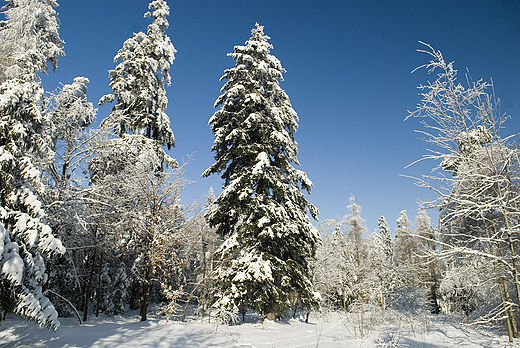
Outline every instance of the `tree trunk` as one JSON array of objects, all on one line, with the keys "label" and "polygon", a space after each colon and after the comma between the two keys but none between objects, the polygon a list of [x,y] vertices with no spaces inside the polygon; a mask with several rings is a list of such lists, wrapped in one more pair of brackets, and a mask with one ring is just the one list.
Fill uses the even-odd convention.
[{"label": "tree trunk", "polygon": [[150,273],[149,266],[145,266],[144,274],[144,278],[142,286],[141,306],[140,309],[141,321],[146,321],[147,319],[147,310],[149,302],[150,286]]},{"label": "tree trunk", "polygon": [[46,281],[42,286],[42,292],[44,292],[48,289],[50,284],[50,280],[51,276],[50,277],[51,269],[51,261],[49,260],[46,264],[46,268],[45,270],[48,276]]},{"label": "tree trunk", "polygon": [[[518,334],[514,312],[509,304],[511,301],[508,288],[506,276],[503,270],[499,270],[500,266],[494,266],[496,279],[499,289],[504,309],[504,313],[507,315],[506,322],[508,329],[509,341],[513,343],[513,338],[517,338]],[[489,230],[484,220],[484,226],[488,239],[490,239],[490,253],[499,257],[502,257],[502,254],[500,250],[500,246],[492,241],[491,240]],[[492,221],[492,224],[495,235],[496,235],[496,226],[494,221]]]},{"label": "tree trunk", "polygon": [[511,234],[511,231],[508,225],[507,229],[508,239],[508,244],[510,251],[513,268],[513,273],[515,284],[517,295],[517,305],[520,305],[520,282],[518,272],[518,267],[516,259],[516,255]]},{"label": "tree trunk", "polygon": [[[518,338],[518,331],[516,323],[515,314],[512,306],[509,306],[508,311],[508,315],[511,322],[513,338]],[[507,303],[512,303],[512,302],[508,288],[506,274],[505,270],[501,270],[500,277],[502,281],[504,292]],[[497,253],[500,258],[504,257],[503,256],[499,245],[497,245]],[[497,234],[496,225],[493,220],[493,229],[496,236]],[[499,267],[503,269],[503,266]]]},{"label": "tree trunk", "polygon": [[429,298],[431,306],[430,311],[433,314],[439,314],[440,312],[440,307],[438,303],[437,296],[437,284],[435,284],[430,287],[430,291]]},{"label": "tree trunk", "polygon": [[138,281],[134,280],[133,279],[131,290],[130,302],[129,307],[131,310],[135,310],[140,308],[141,304],[141,285]]},{"label": "tree trunk", "polygon": [[275,316],[275,305],[271,303],[272,304],[265,304],[264,306],[264,310],[263,310],[265,317],[269,320],[274,321],[276,317]]},{"label": "tree trunk", "polygon": [[95,264],[97,253],[97,249],[94,249],[92,260],[90,273],[88,281],[88,286],[87,284],[85,295],[83,307],[83,321],[85,322],[87,319],[88,308],[88,304],[90,299],[92,286],[93,281]]},{"label": "tree trunk", "polygon": [[102,270],[103,260],[101,255],[99,259],[99,267],[98,282],[96,298],[97,298],[96,305],[96,317],[99,317],[100,304],[101,296],[101,286]]}]

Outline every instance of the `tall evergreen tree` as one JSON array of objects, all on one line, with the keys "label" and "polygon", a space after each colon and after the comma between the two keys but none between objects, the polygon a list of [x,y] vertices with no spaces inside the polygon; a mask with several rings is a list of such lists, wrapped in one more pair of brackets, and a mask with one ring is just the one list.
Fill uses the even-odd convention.
[{"label": "tall evergreen tree", "polygon": [[[119,237],[129,257],[134,260],[133,269],[134,279],[142,284],[141,307],[141,320],[146,320],[152,279],[159,271],[155,264],[157,256],[165,251],[161,248],[168,242],[175,243],[174,234],[178,230],[182,214],[178,203],[180,192],[185,184],[182,178],[182,169],[175,173],[169,170],[178,166],[177,161],[165,153],[162,146],[170,148],[175,145],[174,137],[169,118],[166,114],[167,100],[165,86],[169,86],[171,82],[169,72],[176,50],[165,32],[169,25],[166,18],[169,14],[169,7],[165,0],[154,0],[149,3],[149,9],[154,11],[145,13],[145,18],[153,17],[153,21],[148,27],[147,33],[139,32],[126,41],[115,57],[114,62],[121,61],[109,74],[112,93],[101,97],[100,105],[110,102],[116,102],[109,117],[102,122],[102,128],[110,130],[119,137],[107,140],[108,146],[99,146],[98,157],[90,162],[91,179],[96,192],[103,192],[107,188],[105,200],[119,209],[119,215],[113,216],[108,226],[103,227],[108,231],[124,230]],[[170,255],[166,257],[171,261],[174,257],[174,252],[169,249]],[[102,220],[107,221],[104,215]]]},{"label": "tall evergreen tree", "polygon": [[55,253],[63,253],[65,250],[60,241],[53,236],[51,228],[45,223],[45,214],[41,200],[44,186],[41,179],[41,170],[45,164],[52,160],[53,154],[48,128],[49,120],[43,109],[43,90],[38,73],[46,71],[49,61],[54,67],[58,57],[63,54],[62,42],[57,33],[58,23],[53,7],[58,5],[55,1],[21,0],[11,0],[4,8],[7,21],[2,22],[0,33],[0,57],[3,73],[0,89],[0,292],[2,300],[0,309],[4,311],[13,311],[25,318],[55,330],[59,325],[56,311],[41,289],[48,277],[45,267],[45,258]]},{"label": "tall evergreen tree", "polygon": [[278,59],[269,53],[272,47],[263,31],[263,27],[257,24],[245,46],[235,46],[234,52],[229,54],[236,62],[233,68],[225,70],[222,79],[227,79],[220,96],[215,103],[215,107],[221,106],[208,121],[216,140],[212,149],[215,153],[215,163],[204,172],[203,177],[218,172],[224,180],[223,191],[216,200],[217,208],[209,213],[209,220],[219,234],[228,237],[219,250],[222,261],[218,274],[220,289],[216,306],[234,310],[256,309],[270,316],[283,314],[290,305],[289,293],[297,293],[305,307],[311,307],[317,303],[309,277],[309,267],[308,258],[314,255],[319,236],[307,215],[308,210],[316,220],[318,209],[308,201],[301,190],[310,191],[313,185],[304,172],[293,167],[292,163],[299,165],[294,134],[298,126],[298,117],[292,106],[286,93],[280,88],[279,83],[285,70]]},{"label": "tall evergreen tree", "polygon": [[126,41],[113,60],[116,62],[121,60],[114,70],[109,71],[112,93],[101,97],[100,104],[117,101],[109,118],[103,121],[105,127],[111,128],[120,136],[131,133],[144,135],[148,138],[155,140],[162,146],[170,148],[175,145],[174,135],[170,127],[170,120],[165,111],[167,107],[168,100],[166,96],[165,85],[170,86],[171,82],[169,71],[175,57],[176,50],[165,32],[169,25],[166,18],[169,14],[169,8],[165,0],[154,0],[148,6],[155,11],[145,13],[145,17],[153,17],[153,23],[148,26],[147,33],[139,32]]}]

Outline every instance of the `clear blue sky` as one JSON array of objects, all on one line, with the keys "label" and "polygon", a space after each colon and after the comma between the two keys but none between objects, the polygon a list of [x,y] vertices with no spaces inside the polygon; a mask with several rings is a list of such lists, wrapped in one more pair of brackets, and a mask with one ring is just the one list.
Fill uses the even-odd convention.
[{"label": "clear blue sky", "polygon": [[[214,138],[207,124],[214,111],[213,106],[223,82],[218,82],[224,70],[233,66],[235,61],[225,55],[236,45],[244,44],[256,22],[261,23],[275,48],[270,52],[280,59],[287,72],[281,86],[288,94],[300,119],[297,137],[301,167],[316,185],[308,199],[320,209],[320,220],[344,216],[350,194],[354,195],[370,230],[376,228],[378,216],[384,215],[393,229],[400,210],[406,209],[412,221],[417,211],[417,200],[431,197],[431,192],[414,186],[414,181],[399,175],[426,175],[437,163],[427,162],[405,169],[407,165],[425,155],[427,146],[413,130],[421,128],[417,119],[403,121],[409,110],[413,110],[419,101],[417,86],[435,78],[423,70],[409,73],[416,67],[429,61],[429,56],[416,52],[421,47],[419,39],[442,51],[446,60],[453,61],[462,75],[467,67],[474,79],[493,77],[496,93],[502,100],[502,111],[513,116],[502,135],[520,132],[520,1],[454,1],[340,1],[272,0],[246,1],[223,0],[171,1],[170,27],[167,32],[178,52],[171,70],[172,86],[166,90],[169,101],[168,110],[177,145],[170,154],[181,161],[191,154],[193,158],[186,171],[187,178],[195,182],[186,188],[183,198],[185,204],[203,197],[211,185],[219,194],[223,181],[216,175],[200,179],[200,175],[213,161],[212,145]],[[46,90],[53,90],[61,83],[70,83],[76,75],[90,78],[89,99],[96,104],[101,96],[110,92],[108,70],[114,68],[113,57],[133,32],[145,31],[150,21],[144,17],[149,0],[106,0],[72,1],[59,0],[60,35],[65,41],[66,56],[60,59],[57,72],[43,79]],[[98,121],[110,114],[111,104],[98,109]]]}]

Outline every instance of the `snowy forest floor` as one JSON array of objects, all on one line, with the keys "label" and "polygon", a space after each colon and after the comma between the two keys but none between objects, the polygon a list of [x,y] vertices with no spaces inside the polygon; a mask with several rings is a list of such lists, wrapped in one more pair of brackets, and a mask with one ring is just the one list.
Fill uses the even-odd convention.
[{"label": "snowy forest floor", "polygon": [[396,347],[427,348],[456,347],[520,347],[520,343],[509,344],[503,331],[479,329],[462,325],[455,319],[444,315],[406,315],[393,311],[385,311],[377,313],[366,312],[362,315],[349,315],[339,312],[311,313],[309,323],[305,323],[303,317],[273,322],[253,316],[246,317],[246,323],[235,325],[218,325],[206,322],[202,323],[194,318],[187,322],[171,321],[151,317],[145,322],[139,322],[139,315],[91,318],[81,326],[76,318],[61,318],[61,327],[54,333],[12,315],[8,316],[0,328],[0,347],[161,347],[182,348],[186,347],[271,348],[316,347],[320,348],[343,347]]}]

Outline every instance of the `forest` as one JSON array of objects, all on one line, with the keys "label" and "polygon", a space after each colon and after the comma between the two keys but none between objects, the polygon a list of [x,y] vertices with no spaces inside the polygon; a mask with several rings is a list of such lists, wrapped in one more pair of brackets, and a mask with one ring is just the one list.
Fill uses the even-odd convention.
[{"label": "forest", "polygon": [[[112,107],[110,115],[96,123],[96,108],[88,98],[89,78],[79,77],[55,91],[45,91],[40,76],[57,69],[66,45],[60,37],[56,0],[9,0],[2,10],[5,18],[0,26],[0,322],[10,313],[53,331],[58,330],[61,318],[76,318],[79,323],[100,315],[115,316],[138,310],[141,322],[151,314],[182,321],[189,315],[220,324],[239,324],[254,316],[272,321],[301,316],[307,322],[311,313],[324,311],[348,313],[359,318],[369,314],[393,310],[411,313],[426,312],[437,315],[453,315],[470,325],[503,329],[511,343],[518,337],[520,293],[519,265],[520,233],[520,161],[516,134],[501,135],[508,116],[502,113],[491,82],[458,75],[454,65],[429,44],[421,43],[429,61],[417,69],[426,69],[433,79],[420,86],[420,101],[407,117],[420,119],[425,148],[433,148],[422,159],[436,164],[432,171],[417,179],[419,185],[435,193],[436,199],[421,203],[413,223],[405,209],[396,218],[397,228],[392,232],[384,215],[379,218],[376,231],[369,231],[354,197],[350,197],[347,215],[318,222],[318,208],[308,201],[313,183],[299,167],[296,133],[299,119],[286,92],[280,86],[285,70],[273,54],[263,26],[257,23],[247,41],[228,54],[236,63],[221,75],[223,85],[208,124],[215,138],[212,149],[215,161],[201,176],[218,175],[222,180],[222,191],[218,196],[209,188],[205,202],[181,203],[181,195],[188,182],[183,173],[190,160],[181,164],[167,153],[176,143],[167,109],[166,87],[171,84],[170,70],[177,52],[166,33],[170,8],[165,0],[152,0],[145,16],[151,22],[146,30],[127,39],[114,57],[115,68],[109,71],[111,93],[102,97],[98,104]],[[430,208],[440,212],[438,221],[433,224],[427,212]],[[355,327],[363,333],[365,323]]]}]

